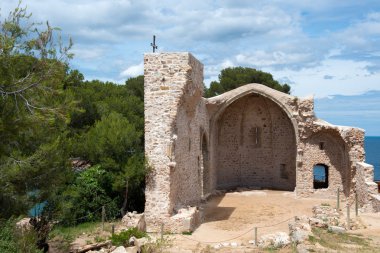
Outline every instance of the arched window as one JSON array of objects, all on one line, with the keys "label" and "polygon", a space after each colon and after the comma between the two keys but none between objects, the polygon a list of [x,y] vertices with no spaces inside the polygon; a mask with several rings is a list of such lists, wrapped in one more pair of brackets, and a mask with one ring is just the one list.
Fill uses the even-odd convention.
[{"label": "arched window", "polygon": [[313,185],[314,189],[319,189],[328,188],[329,176],[328,170],[328,166],[323,164],[316,164],[313,168]]}]

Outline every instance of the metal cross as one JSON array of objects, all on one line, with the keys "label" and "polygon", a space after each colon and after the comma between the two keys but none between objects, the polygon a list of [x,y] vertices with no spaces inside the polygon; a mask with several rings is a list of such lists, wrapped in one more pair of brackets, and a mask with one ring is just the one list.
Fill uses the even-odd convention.
[{"label": "metal cross", "polygon": [[156,44],[156,37],[157,36],[153,35],[153,43],[151,43],[151,45],[153,49],[153,54],[155,51],[158,47]]}]

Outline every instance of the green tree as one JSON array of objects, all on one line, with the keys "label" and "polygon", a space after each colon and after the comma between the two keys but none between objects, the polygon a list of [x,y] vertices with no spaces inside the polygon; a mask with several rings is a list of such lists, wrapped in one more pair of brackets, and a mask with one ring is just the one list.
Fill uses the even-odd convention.
[{"label": "green tree", "polygon": [[[125,201],[131,193],[135,193],[139,200],[130,199],[128,206],[134,210],[142,211],[144,202],[143,193],[145,174],[145,168],[143,156],[143,147],[141,141],[141,137],[143,133],[141,128],[137,129],[134,124],[131,124],[128,119],[119,113],[111,112],[109,115],[105,116],[92,127],[87,133],[83,135],[77,149],[83,152],[79,155],[95,164],[99,164],[103,168],[110,174],[111,189],[115,192],[109,194]],[[122,207],[123,211],[127,206]]]},{"label": "green tree", "polygon": [[56,78],[57,74],[61,72],[72,55],[69,51],[72,45],[71,38],[68,46],[63,46],[60,39],[54,41],[54,31],[60,29],[52,27],[46,21],[46,28],[41,30],[39,26],[29,21],[31,14],[28,14],[26,8],[21,8],[21,0],[19,4],[9,15],[7,19],[0,20],[0,69],[1,73],[0,86],[0,93],[3,99],[9,98],[19,105],[24,105],[30,112],[41,107],[37,104],[38,96],[34,92],[38,92],[46,95],[50,91],[57,85]]},{"label": "green tree", "polygon": [[231,68],[227,68],[222,70],[219,76],[219,81],[214,81],[210,83],[210,88],[205,88],[205,97],[210,97],[215,96],[247,84],[252,83],[259,83],[288,94],[290,93],[290,86],[286,84],[281,84],[277,81],[273,79],[273,76],[269,73],[258,70],[252,68],[236,67]]},{"label": "green tree", "polygon": [[143,101],[144,99],[144,76],[142,75],[136,77],[130,78],[125,82],[125,85],[130,94],[139,98]]},{"label": "green tree", "polygon": [[100,165],[96,165],[81,172],[72,184],[66,188],[62,195],[62,198],[59,198],[56,204],[59,211],[56,217],[63,224],[68,225],[97,220],[101,219],[101,207],[104,206],[107,213],[107,217],[115,217],[119,212],[117,205],[117,199],[111,199],[109,192],[111,188],[110,181],[110,174],[106,170],[102,169]]},{"label": "green tree", "polygon": [[[144,158],[144,139],[143,76],[128,79],[124,85],[117,85],[109,82],[93,81],[84,81],[84,77],[79,71],[70,69],[67,62],[71,55],[69,51],[71,44],[64,48],[59,41],[55,43],[53,34],[56,30],[47,23],[45,30],[40,31],[38,26],[29,22],[30,15],[20,5],[1,23],[0,46],[0,136],[2,143],[0,147],[0,183],[2,187],[0,194],[0,217],[8,218],[14,215],[25,214],[29,208],[37,203],[48,201],[44,210],[56,220],[65,220],[66,225],[78,221],[78,217],[92,213],[103,205],[111,203],[108,209],[120,211],[131,210],[143,211],[145,199],[144,194],[146,168]],[[93,165],[90,169],[79,172],[73,170],[70,159],[79,157]],[[75,212],[75,205],[79,206],[80,210]],[[94,215],[91,219],[100,218]]]},{"label": "green tree", "polygon": [[51,193],[51,188],[67,175],[67,164],[62,153],[67,153],[63,141],[69,108],[73,108],[75,103],[71,95],[63,92],[63,84],[68,73],[67,60],[72,56],[69,52],[71,45],[64,47],[60,41],[56,41],[54,33],[57,29],[52,27],[47,23],[45,28],[41,30],[40,26],[30,21],[31,15],[27,13],[26,8],[21,8],[21,2],[5,19],[0,21],[0,138],[3,142],[0,146],[0,183],[2,187],[0,194],[0,217],[6,217],[23,213],[39,199],[44,198]]}]

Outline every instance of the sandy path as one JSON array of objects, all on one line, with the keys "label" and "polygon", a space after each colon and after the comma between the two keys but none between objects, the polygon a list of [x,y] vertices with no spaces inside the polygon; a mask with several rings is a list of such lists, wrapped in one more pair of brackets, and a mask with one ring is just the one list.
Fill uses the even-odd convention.
[{"label": "sandy path", "polygon": [[222,241],[234,242],[248,244],[248,241],[254,239],[254,227],[258,227],[258,239],[261,235],[274,232],[281,231],[288,233],[288,221],[296,216],[306,215],[312,216],[312,206],[323,203],[328,203],[335,206],[335,201],[330,199],[302,198],[296,198],[293,192],[262,190],[226,193],[224,196],[215,197],[203,206],[204,210],[205,222],[190,236],[175,235],[174,244],[183,246],[187,249],[194,249],[202,245],[214,245]]},{"label": "sandy path", "polygon": [[380,251],[380,213],[359,213],[359,217],[364,224],[366,225],[366,229],[361,229],[350,231],[350,233],[356,234],[360,234],[371,239],[374,245],[377,245],[379,248],[379,253]]}]

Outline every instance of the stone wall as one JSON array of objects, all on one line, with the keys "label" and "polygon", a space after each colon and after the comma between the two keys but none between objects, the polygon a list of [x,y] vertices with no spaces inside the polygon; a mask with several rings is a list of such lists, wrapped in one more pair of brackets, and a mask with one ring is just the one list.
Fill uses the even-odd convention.
[{"label": "stone wall", "polygon": [[[364,130],[350,127],[335,126],[315,117],[313,97],[301,99],[272,89],[260,84],[248,84],[213,98],[203,99],[203,65],[188,53],[145,54],[144,62],[145,151],[151,170],[147,178],[145,211],[148,231],[159,231],[163,222],[169,231],[193,230],[199,223],[202,216],[197,208],[204,199],[218,189],[231,189],[239,187],[258,187],[287,190],[295,190],[297,196],[307,197],[314,195],[325,197],[335,197],[337,188],[342,189],[346,198],[353,202],[356,191],[361,191],[363,206],[369,195],[363,174],[357,175],[357,167],[365,160],[364,145]],[[329,183],[327,189],[313,189],[313,167],[317,164],[328,165]],[[380,204],[374,200],[373,207]],[[379,199],[377,195],[370,199]]]},{"label": "stone wall", "polygon": [[208,132],[207,112],[205,111],[205,107],[203,99],[199,99],[199,103],[195,106],[196,110],[193,115],[189,115],[185,105],[181,105],[178,111],[175,128],[175,134],[177,135],[177,139],[175,142],[175,157],[174,157],[176,165],[172,172],[171,183],[171,201],[176,202],[175,210],[187,205],[197,205],[200,201],[203,193],[202,188],[202,173],[203,173],[201,164],[202,154],[201,138],[205,135],[207,140]]},{"label": "stone wall", "polygon": [[175,216],[180,208],[187,205],[193,205],[200,202],[201,194],[198,162],[201,155],[200,141],[201,129],[208,130],[206,113],[203,98],[203,65],[199,62],[189,53],[163,53],[159,54],[146,54],[144,58],[144,84],[145,140],[145,153],[152,170],[147,178],[145,211],[148,231],[159,231],[162,222],[168,225],[174,223],[170,219]]},{"label": "stone wall", "polygon": [[[316,194],[322,197],[328,197],[332,198],[336,196],[336,189],[339,187],[347,198],[352,202],[354,201],[355,184],[356,162],[361,162],[365,160],[364,143],[364,130],[357,128],[341,126],[336,126],[317,118],[308,116],[309,117],[302,117],[302,120],[298,120],[300,126],[300,144],[297,151],[301,154],[298,159],[297,190],[297,195],[305,197]],[[327,189],[314,189],[312,183],[313,166],[317,164],[324,164],[328,166],[331,180]],[[325,150],[320,149],[320,143],[323,143]]]},{"label": "stone wall", "polygon": [[217,126],[213,131],[218,132],[217,139],[217,189],[232,189],[238,187],[262,187],[275,189],[294,190],[295,186],[296,166],[295,168],[296,152],[296,147],[294,131],[293,127],[288,117],[279,106],[270,100],[260,95],[251,94],[236,101],[228,107],[223,113]]},{"label": "stone wall", "polygon": [[[347,149],[345,143],[337,131],[332,130],[328,131],[326,130],[314,134],[304,141],[303,153],[305,158],[303,164],[300,175],[302,179],[300,180],[306,184],[302,190],[300,189],[301,195],[309,195],[306,193],[318,193],[325,197],[335,197],[338,188],[347,194],[349,193],[349,188],[350,172],[348,164],[348,158]],[[328,186],[326,189],[313,189],[313,167],[318,164],[327,166]]]},{"label": "stone wall", "polygon": [[374,180],[374,167],[368,163],[358,162],[356,166],[357,171],[356,174],[356,189],[358,200],[359,205],[362,211],[373,212],[371,211],[380,212],[380,196],[378,193],[378,187]]}]

